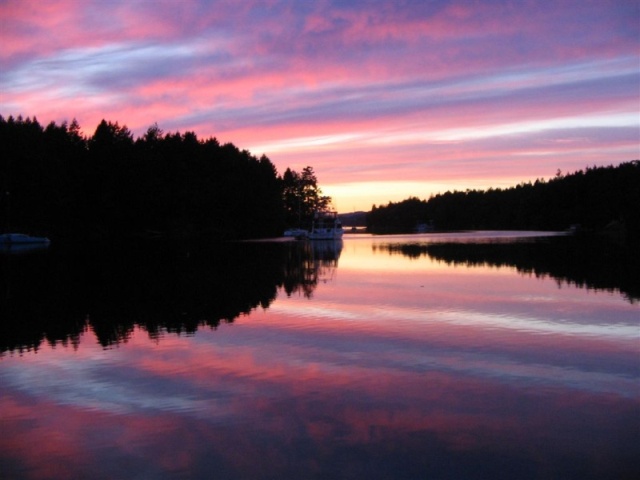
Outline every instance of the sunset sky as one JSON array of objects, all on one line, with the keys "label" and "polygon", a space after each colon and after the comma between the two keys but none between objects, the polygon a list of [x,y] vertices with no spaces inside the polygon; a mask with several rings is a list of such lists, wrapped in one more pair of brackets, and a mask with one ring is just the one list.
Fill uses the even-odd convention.
[{"label": "sunset sky", "polygon": [[640,0],[479,1],[432,1],[128,0],[0,0],[0,115],[36,116],[41,124],[77,119],[86,135],[91,135],[102,118],[127,125],[137,137],[155,122],[166,132],[193,131],[202,139],[212,136],[271,159],[282,174],[287,167],[299,170],[311,164],[325,194],[331,195],[338,210],[344,213],[414,196],[422,198],[451,189],[503,187],[598,165],[609,165],[640,158]]}]

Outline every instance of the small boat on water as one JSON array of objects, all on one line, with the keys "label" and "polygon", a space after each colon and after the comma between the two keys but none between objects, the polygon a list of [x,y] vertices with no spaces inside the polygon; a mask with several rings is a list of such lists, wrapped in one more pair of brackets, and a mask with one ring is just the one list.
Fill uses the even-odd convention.
[{"label": "small boat on water", "polygon": [[17,245],[48,245],[51,241],[45,237],[36,237],[18,233],[6,233],[4,234],[0,234],[0,246],[7,247]]},{"label": "small boat on water", "polygon": [[342,238],[344,232],[341,222],[338,218],[337,212],[317,212],[314,218],[311,231],[308,234],[308,238],[312,240],[325,240],[338,239]]},{"label": "small boat on water", "polygon": [[294,229],[289,229],[284,232],[284,236],[286,237],[290,237],[298,239],[303,239],[307,238],[309,233],[307,230],[299,228],[292,228]]}]

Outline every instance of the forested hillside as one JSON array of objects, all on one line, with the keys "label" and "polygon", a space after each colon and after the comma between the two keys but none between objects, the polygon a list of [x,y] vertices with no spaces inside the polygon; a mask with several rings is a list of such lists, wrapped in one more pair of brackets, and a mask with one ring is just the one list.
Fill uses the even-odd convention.
[{"label": "forested hillside", "polygon": [[373,208],[367,217],[367,226],[371,233],[390,233],[413,232],[420,223],[431,223],[439,230],[480,229],[508,229],[563,230],[578,223],[584,231],[602,231],[608,226],[617,228],[626,239],[635,242],[640,241],[640,161],[636,160],[615,166],[595,167],[565,175],[559,173],[552,179],[525,183],[506,189],[473,190],[448,192],[423,200],[414,197],[403,201]]},{"label": "forested hillside", "polygon": [[54,238],[110,239],[137,236],[158,236],[177,237],[206,234],[218,238],[246,238],[281,234],[284,223],[282,183],[273,164],[266,156],[257,158],[229,143],[221,145],[215,138],[200,140],[193,132],[164,134],[155,124],[140,138],[135,139],[127,127],[103,120],[89,139],[82,136],[78,122],[42,126],[34,119],[0,118],[0,229],[45,235]]}]

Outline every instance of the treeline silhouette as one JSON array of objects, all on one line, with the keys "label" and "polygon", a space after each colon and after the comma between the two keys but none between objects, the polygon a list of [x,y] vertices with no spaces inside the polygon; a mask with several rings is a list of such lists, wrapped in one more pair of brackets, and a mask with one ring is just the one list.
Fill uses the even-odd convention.
[{"label": "treeline silhouette", "polygon": [[202,328],[215,328],[257,308],[268,308],[280,292],[289,295],[299,294],[311,298],[324,269],[335,267],[341,249],[334,249],[330,252],[320,246],[304,242],[229,242],[213,244],[206,241],[189,242],[134,240],[126,245],[86,244],[82,245],[56,244],[41,253],[0,256],[0,353],[10,351],[37,350],[43,343],[77,345],[83,332],[91,328],[103,348],[126,341],[139,326],[153,339],[165,333],[191,334]]},{"label": "treeline silhouette", "polygon": [[216,138],[200,139],[192,132],[166,134],[155,124],[136,140],[127,127],[103,120],[89,139],[84,137],[77,122],[57,124],[52,122],[43,128],[36,119],[0,116],[0,217],[0,228],[56,238],[109,239],[137,236],[162,236],[177,237],[205,235],[221,238],[244,238],[279,235],[283,232],[284,212],[282,197],[282,181],[271,161],[265,156],[258,158],[230,143],[220,144]]},{"label": "treeline silhouette", "polygon": [[588,289],[620,292],[625,299],[631,303],[640,302],[640,257],[629,249],[622,249],[599,236],[581,238],[573,236],[554,236],[510,241],[458,242],[443,242],[395,244],[379,245],[376,249],[400,254],[415,259],[426,256],[449,265],[515,267],[520,274],[554,278],[560,286],[565,283]]},{"label": "treeline silhouette", "polygon": [[385,206],[374,206],[367,216],[367,229],[373,233],[407,233],[415,231],[417,224],[432,224],[439,230],[485,229],[490,230],[504,229],[523,230],[563,230],[578,223],[584,231],[601,230],[608,226],[618,229],[620,236],[627,240],[629,244],[640,243],[640,161],[636,160],[615,166],[595,167],[565,175],[558,172],[555,178],[546,181],[540,179],[505,189],[473,190],[448,192],[423,200],[413,197],[397,203],[392,202]]}]

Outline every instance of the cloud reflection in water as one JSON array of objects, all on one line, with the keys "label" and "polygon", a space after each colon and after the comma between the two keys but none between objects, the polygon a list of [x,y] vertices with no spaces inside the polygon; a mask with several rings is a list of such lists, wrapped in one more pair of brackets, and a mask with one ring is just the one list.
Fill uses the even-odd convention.
[{"label": "cloud reflection in water", "polygon": [[[37,353],[5,354],[0,361],[2,428],[0,466],[28,478],[69,476],[98,471],[106,477],[209,477],[214,473],[226,478],[538,478],[543,475],[566,478],[596,478],[613,473],[622,478],[634,473],[638,441],[637,423],[640,393],[637,357],[637,306],[607,292],[591,292],[568,284],[561,289],[550,279],[521,275],[510,267],[444,266],[426,258],[414,259],[371,249],[371,239],[348,239],[332,278],[315,289],[312,296],[279,291],[275,301],[214,330],[201,328],[193,335],[162,333],[154,339],[139,324],[125,341],[105,351],[90,328],[83,333],[76,349],[42,346]],[[359,268],[367,258],[374,264],[380,256],[396,265],[373,276],[370,268]],[[32,445],[47,444],[36,452]]]}]

